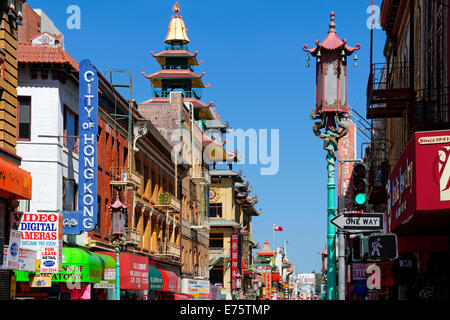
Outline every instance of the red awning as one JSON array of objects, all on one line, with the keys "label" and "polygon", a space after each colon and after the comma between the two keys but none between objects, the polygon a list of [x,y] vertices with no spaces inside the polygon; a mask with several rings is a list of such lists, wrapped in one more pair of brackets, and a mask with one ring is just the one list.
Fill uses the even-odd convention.
[{"label": "red awning", "polygon": [[31,200],[32,180],[30,173],[16,166],[5,160],[0,159],[0,196],[5,197],[16,199],[22,199]]},{"label": "red awning", "polygon": [[179,291],[178,288],[178,276],[173,272],[160,269],[157,269],[160,271],[163,278],[163,287],[161,290],[157,290],[155,291],[159,291],[174,292],[175,293]]}]

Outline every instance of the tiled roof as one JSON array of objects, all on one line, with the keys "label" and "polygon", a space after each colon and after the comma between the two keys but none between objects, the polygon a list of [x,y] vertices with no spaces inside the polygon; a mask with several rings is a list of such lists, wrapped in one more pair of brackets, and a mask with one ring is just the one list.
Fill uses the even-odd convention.
[{"label": "tiled roof", "polygon": [[240,224],[236,222],[231,220],[217,219],[210,219],[209,221],[210,227],[239,227],[240,225]]},{"label": "tiled roof", "polygon": [[43,63],[62,64],[66,64],[71,66],[74,70],[78,71],[79,67],[78,62],[70,56],[70,54],[65,51],[60,47],[56,47],[41,45],[32,45],[31,43],[19,42],[18,45],[18,63]]}]

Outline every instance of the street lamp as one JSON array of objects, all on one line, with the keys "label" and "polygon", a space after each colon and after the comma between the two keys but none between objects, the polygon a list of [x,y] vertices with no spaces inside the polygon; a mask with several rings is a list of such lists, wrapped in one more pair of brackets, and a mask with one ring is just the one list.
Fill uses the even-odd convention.
[{"label": "street lamp", "polygon": [[[316,58],[316,105],[310,116],[311,120],[321,120],[314,123],[313,128],[315,135],[324,140],[324,144],[323,148],[327,151],[326,162],[327,160],[328,182],[327,186],[328,192],[327,221],[327,247],[328,251],[327,272],[327,300],[336,300],[336,230],[330,221],[335,215],[336,209],[335,192],[336,194],[335,173],[335,165],[336,157],[335,152],[338,146],[338,140],[347,134],[350,125],[345,120],[351,117],[351,113],[347,103],[347,56],[360,49],[360,45],[356,44],[355,49],[346,45],[346,40],[340,40],[335,29],[335,14],[331,11],[328,35],[322,43],[316,40],[316,47],[310,50],[306,44],[302,49],[312,56]],[[324,128],[324,132],[319,131]]]},{"label": "street lamp", "polygon": [[115,249],[116,257],[116,300],[120,300],[120,254],[121,248],[124,244],[123,237],[124,232],[125,218],[127,215],[128,206],[122,204],[119,198],[119,193],[117,193],[116,200],[112,205],[108,205],[107,208],[111,210],[111,214],[112,218],[111,223],[111,241]]},{"label": "street lamp", "polygon": [[235,276],[236,278],[236,291],[237,289],[236,299],[239,300],[240,298],[240,292],[242,285],[242,276],[238,271]]}]

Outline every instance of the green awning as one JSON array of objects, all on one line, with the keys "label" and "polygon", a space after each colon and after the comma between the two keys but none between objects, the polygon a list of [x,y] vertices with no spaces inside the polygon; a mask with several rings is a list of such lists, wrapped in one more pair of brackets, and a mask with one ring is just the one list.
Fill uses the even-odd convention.
[{"label": "green awning", "polygon": [[149,265],[148,273],[149,271],[148,280],[148,286],[149,284],[148,290],[162,290],[163,288],[163,277],[161,273],[157,268],[150,266]]},{"label": "green awning", "polygon": [[[59,272],[52,275],[52,282],[71,282],[94,283],[99,283],[102,279],[103,273],[105,268],[109,268],[112,269],[116,267],[114,259],[105,255],[87,251],[79,248],[63,247],[63,253],[62,270]],[[29,281],[29,272],[15,270],[16,277],[16,281]]]},{"label": "green awning", "polygon": [[93,252],[91,253],[99,257],[102,262],[102,267],[103,267],[101,280],[102,279],[103,280],[109,276],[105,275],[108,273],[110,276],[111,272],[111,270],[114,275],[114,279],[107,279],[108,283],[113,284],[115,284],[116,280],[115,279],[116,266],[116,262],[114,258],[108,255]]}]

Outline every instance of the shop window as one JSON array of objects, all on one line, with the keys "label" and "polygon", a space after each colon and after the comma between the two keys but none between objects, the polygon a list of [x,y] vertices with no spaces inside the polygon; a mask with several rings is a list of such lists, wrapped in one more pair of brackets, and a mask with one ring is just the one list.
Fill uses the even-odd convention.
[{"label": "shop window", "polygon": [[210,234],[209,243],[209,247],[212,248],[223,248],[223,233],[212,233]]},{"label": "shop window", "polygon": [[63,210],[71,211],[75,211],[76,209],[77,189],[77,185],[74,180],[65,178],[63,178]]},{"label": "shop window", "polygon": [[210,283],[214,285],[217,284],[223,284],[223,269],[213,269],[211,270],[210,271],[209,277],[210,279]]},{"label": "shop window", "polygon": [[68,148],[68,149],[76,152],[77,143],[78,129],[78,115],[77,115],[70,109],[66,106],[64,106],[64,146]]},{"label": "shop window", "polygon": [[210,204],[209,209],[209,217],[214,218],[221,218],[222,216],[222,204],[220,203],[216,204]]},{"label": "shop window", "polygon": [[19,96],[18,99],[19,108],[18,109],[18,140],[22,140],[29,141],[31,138],[31,96]]},{"label": "shop window", "polygon": [[97,204],[97,223],[94,229],[94,233],[95,232],[100,234],[101,232],[101,213],[102,213],[101,209],[102,207],[101,196],[98,195]]}]

